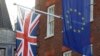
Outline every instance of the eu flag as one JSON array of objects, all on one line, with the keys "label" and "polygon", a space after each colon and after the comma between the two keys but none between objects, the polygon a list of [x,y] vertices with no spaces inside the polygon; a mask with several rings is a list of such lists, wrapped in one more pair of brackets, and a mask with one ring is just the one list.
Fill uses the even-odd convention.
[{"label": "eu flag", "polygon": [[62,11],[63,21],[63,45],[70,48],[71,49],[76,51],[82,54],[87,56],[91,56],[91,52],[90,43],[91,45],[90,40],[90,0],[62,0],[62,7],[63,13]]}]

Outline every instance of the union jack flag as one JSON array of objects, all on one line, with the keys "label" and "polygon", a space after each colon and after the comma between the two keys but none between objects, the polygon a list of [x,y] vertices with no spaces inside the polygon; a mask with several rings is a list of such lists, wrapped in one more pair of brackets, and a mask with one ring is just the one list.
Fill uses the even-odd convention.
[{"label": "union jack flag", "polygon": [[36,13],[31,11],[30,13],[26,13],[26,16],[25,14],[24,19],[19,18],[17,19],[17,23],[16,36],[16,45],[17,49],[16,52],[16,56],[36,56],[37,50],[37,32],[39,20],[40,14]]}]

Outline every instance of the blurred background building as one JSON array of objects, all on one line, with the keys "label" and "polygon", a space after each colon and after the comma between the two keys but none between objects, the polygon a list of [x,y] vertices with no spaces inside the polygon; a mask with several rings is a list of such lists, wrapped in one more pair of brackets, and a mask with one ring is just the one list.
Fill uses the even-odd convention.
[{"label": "blurred background building", "polygon": [[10,20],[6,6],[5,1],[6,0],[0,0],[0,56],[14,56],[15,48],[15,33],[12,29],[12,28]]}]

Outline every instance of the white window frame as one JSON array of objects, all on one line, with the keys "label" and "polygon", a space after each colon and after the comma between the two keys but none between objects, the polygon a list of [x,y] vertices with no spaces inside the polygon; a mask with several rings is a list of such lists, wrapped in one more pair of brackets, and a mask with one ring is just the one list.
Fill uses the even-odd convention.
[{"label": "white window frame", "polygon": [[[54,16],[50,15],[47,15],[47,37],[44,38],[49,38],[53,36],[54,36],[54,24],[53,22],[52,30],[53,28],[53,33],[51,33],[50,29],[51,25],[50,27],[50,16],[52,16],[52,20],[51,21],[55,22],[54,21]],[[52,6],[49,6],[47,10],[48,10],[48,13],[53,14],[54,14],[55,5],[50,5]],[[50,13],[50,9],[53,8],[53,13]]]},{"label": "white window frame", "polygon": [[72,51],[66,51],[68,52],[64,52],[63,55],[64,56],[68,55],[66,56],[72,56]]},{"label": "white window frame", "polygon": [[93,12],[94,4],[94,0],[90,0],[90,22],[93,22],[94,18],[93,20]]},{"label": "white window frame", "polygon": [[93,44],[91,44],[91,52],[93,55]]}]

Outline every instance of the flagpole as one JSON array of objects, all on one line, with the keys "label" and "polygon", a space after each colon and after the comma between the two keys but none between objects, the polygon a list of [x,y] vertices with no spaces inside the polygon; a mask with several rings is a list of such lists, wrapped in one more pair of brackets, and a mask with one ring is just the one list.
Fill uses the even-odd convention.
[{"label": "flagpole", "polygon": [[24,6],[14,3],[14,5],[20,6],[24,8],[30,9],[37,12],[44,14],[53,16],[57,18],[63,18],[60,16],[49,13],[39,10],[34,8],[32,9],[28,7]]}]

